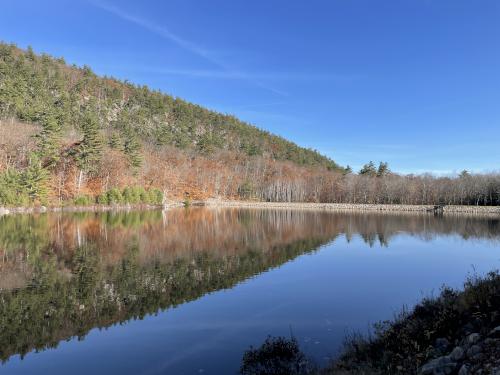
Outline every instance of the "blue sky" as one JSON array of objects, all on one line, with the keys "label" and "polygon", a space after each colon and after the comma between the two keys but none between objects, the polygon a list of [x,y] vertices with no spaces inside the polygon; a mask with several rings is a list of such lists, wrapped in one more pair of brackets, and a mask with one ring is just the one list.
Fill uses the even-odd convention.
[{"label": "blue sky", "polygon": [[0,39],[25,47],[30,44],[36,51],[64,57],[70,63],[90,65],[98,74],[110,75],[154,88],[225,113],[232,113],[244,120],[324,153],[343,165],[349,164],[356,169],[369,160],[388,162],[393,170],[406,173],[429,171],[440,174],[463,170],[484,171],[500,170],[500,1],[494,0],[306,0],[170,0],[166,1],[60,0],[31,1],[2,0],[0,16]]}]

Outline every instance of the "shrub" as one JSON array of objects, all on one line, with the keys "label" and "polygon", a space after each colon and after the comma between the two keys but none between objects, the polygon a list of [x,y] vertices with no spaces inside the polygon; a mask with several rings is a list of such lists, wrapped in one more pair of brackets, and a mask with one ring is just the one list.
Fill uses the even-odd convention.
[{"label": "shrub", "polygon": [[74,199],[74,204],[80,206],[85,206],[93,204],[94,201],[92,197],[87,195],[81,195],[83,196],[79,196]]},{"label": "shrub", "polygon": [[136,187],[126,187],[123,191],[123,201],[126,203],[132,204],[136,204],[140,202],[140,194],[137,189]]},{"label": "shrub", "polygon": [[113,188],[107,192],[107,196],[108,204],[118,204],[123,203],[123,197],[122,192],[118,189],[117,188]]},{"label": "shrub", "polygon": [[143,203],[148,204],[150,203],[150,198],[148,193],[143,187],[139,187],[141,188],[138,188],[138,192],[140,197],[140,201]]},{"label": "shrub", "polygon": [[153,188],[148,191],[149,195],[149,200],[151,204],[160,205],[163,203],[163,193],[161,190],[156,188]]},{"label": "shrub", "polygon": [[97,198],[97,202],[98,204],[107,205],[109,204],[109,202],[108,198],[107,193],[101,193]]},{"label": "shrub", "polygon": [[261,347],[257,348],[252,347],[244,353],[242,365],[240,369],[240,374],[245,375],[273,375],[277,374],[298,375],[309,375],[315,373],[315,368],[300,349],[297,340],[293,337],[289,339],[282,337],[268,337]]},{"label": "shrub", "polygon": [[122,192],[118,188],[114,188],[98,196],[97,203],[102,204],[117,204],[121,203],[132,204],[137,204],[141,203],[148,204],[161,205],[163,202],[163,193],[160,189],[152,188],[147,190],[141,186],[137,186],[135,187],[125,187]]}]

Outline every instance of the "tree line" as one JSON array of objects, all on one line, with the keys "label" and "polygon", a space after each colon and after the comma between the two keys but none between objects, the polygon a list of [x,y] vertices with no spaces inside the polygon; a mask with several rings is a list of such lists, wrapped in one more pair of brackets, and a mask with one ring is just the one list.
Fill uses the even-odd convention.
[{"label": "tree line", "polygon": [[500,205],[500,173],[471,173],[463,170],[458,176],[436,176],[429,174],[416,175],[412,174],[403,175],[391,172],[387,163],[381,163],[377,169],[371,162],[364,166],[358,173],[337,173],[276,181],[271,184],[263,184],[255,187],[255,196],[259,199],[267,201],[285,201],[296,202],[303,201],[341,203],[425,205],[443,204],[448,205]]}]

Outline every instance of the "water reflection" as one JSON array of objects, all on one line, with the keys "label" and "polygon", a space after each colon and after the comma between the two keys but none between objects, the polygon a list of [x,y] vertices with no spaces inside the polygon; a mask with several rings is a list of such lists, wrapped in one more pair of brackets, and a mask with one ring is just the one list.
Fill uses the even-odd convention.
[{"label": "water reflection", "polygon": [[250,277],[280,265],[305,253],[312,252],[343,234],[348,240],[359,235],[367,244],[388,246],[397,235],[403,232],[427,241],[442,235],[456,235],[466,239],[474,238],[498,241],[500,237],[500,220],[474,217],[435,217],[430,215],[400,214],[354,214],[303,211],[269,210],[201,209],[108,213],[52,214],[6,216],[0,218],[0,358],[5,361],[15,354],[24,355],[33,350],[43,350],[73,336],[83,338],[93,327],[104,327],[142,317],[198,298],[209,292],[229,288]]}]

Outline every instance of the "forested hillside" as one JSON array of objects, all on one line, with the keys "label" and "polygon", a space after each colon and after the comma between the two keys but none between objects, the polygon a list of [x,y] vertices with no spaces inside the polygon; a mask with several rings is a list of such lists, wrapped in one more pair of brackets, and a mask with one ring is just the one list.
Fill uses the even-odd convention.
[{"label": "forested hillside", "polygon": [[[141,174],[141,169],[159,168],[158,164],[168,163],[164,155],[191,159],[198,156],[210,160],[218,160],[222,154],[229,155],[235,164],[238,159],[258,159],[287,162],[293,165],[318,168],[326,170],[341,170],[336,163],[315,151],[300,147],[291,142],[238,120],[234,116],[217,113],[160,92],[111,78],[96,76],[89,67],[68,66],[63,59],[58,59],[45,55],[36,55],[30,47],[26,52],[12,45],[0,44],[0,113],[5,133],[17,132],[37,134],[33,152],[16,161],[16,169],[41,162],[41,166],[49,172],[59,170],[62,166],[76,169],[76,185],[60,197],[66,199],[89,188],[89,183],[96,185],[95,177],[102,177],[102,166],[103,158],[114,167],[128,170],[133,177]],[[109,181],[110,177],[105,175],[108,188],[126,181]],[[104,186],[93,186],[91,193],[98,193]],[[68,185],[68,175],[59,184]],[[28,128],[25,124],[36,125],[40,128]],[[3,170],[9,165],[0,165]]]},{"label": "forested hillside", "polygon": [[234,116],[217,113],[160,92],[107,77],[97,77],[89,67],[70,66],[63,60],[0,43],[0,205],[21,206],[36,204],[79,204],[161,203],[165,200],[220,198],[272,201],[412,204],[457,204],[496,205],[500,203],[500,177],[498,173],[472,174],[465,171],[457,177],[436,177],[429,175],[399,175],[391,171],[385,162],[376,167],[371,161],[357,173],[339,166],[329,158],[238,120]]}]

